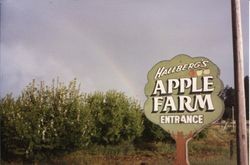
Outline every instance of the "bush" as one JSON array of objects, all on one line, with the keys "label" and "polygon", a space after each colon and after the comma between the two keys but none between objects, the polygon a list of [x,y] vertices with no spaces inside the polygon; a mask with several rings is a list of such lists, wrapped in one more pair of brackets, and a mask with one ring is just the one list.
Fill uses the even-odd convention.
[{"label": "bush", "polygon": [[109,91],[106,93],[96,92],[96,93],[88,95],[87,100],[87,106],[91,113],[94,119],[95,131],[91,139],[93,143],[102,144],[106,145],[109,144],[120,144],[123,142],[132,142],[135,138],[140,136],[143,129],[142,113],[141,113],[139,104],[135,101],[126,97],[124,93],[113,91]]}]

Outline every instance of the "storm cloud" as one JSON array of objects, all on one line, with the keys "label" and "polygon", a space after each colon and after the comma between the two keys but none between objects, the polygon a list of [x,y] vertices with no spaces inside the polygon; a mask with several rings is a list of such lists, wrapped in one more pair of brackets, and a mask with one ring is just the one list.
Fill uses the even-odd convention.
[{"label": "storm cloud", "polygon": [[[53,78],[59,77],[61,81],[67,82],[76,78],[81,82],[83,92],[104,91],[111,89],[125,92],[129,96],[135,97],[141,101],[145,99],[143,90],[146,82],[147,73],[154,64],[162,60],[170,59],[174,56],[183,53],[192,56],[204,56],[215,62],[221,70],[221,77],[225,84],[233,85],[233,55],[232,44],[231,11],[230,0],[191,0],[187,1],[179,0],[162,0],[156,1],[146,0],[142,1],[124,0],[45,0],[41,1],[25,0],[2,0],[1,5],[1,65],[0,69],[1,79],[1,96],[11,92],[18,94],[33,79],[39,81],[43,80],[50,83]],[[245,74],[248,74],[248,67],[249,63],[248,56],[248,1],[242,1],[242,15],[245,55]]]}]

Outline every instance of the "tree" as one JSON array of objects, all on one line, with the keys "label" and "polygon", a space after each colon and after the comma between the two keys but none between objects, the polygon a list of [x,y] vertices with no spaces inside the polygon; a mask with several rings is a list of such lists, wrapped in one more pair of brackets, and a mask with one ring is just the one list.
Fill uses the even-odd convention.
[{"label": "tree", "polygon": [[38,86],[34,81],[27,86],[23,91],[22,94],[15,99],[10,95],[5,96],[0,102],[1,124],[1,140],[2,158],[9,159],[12,157],[19,157],[23,159],[33,160],[44,159],[50,156],[54,153],[69,151],[89,144],[93,124],[91,124],[92,119],[89,111],[86,110],[85,105],[84,96],[76,85],[76,80],[72,80],[67,86],[60,82],[54,83],[50,86],[45,86],[43,82]]},{"label": "tree", "polygon": [[161,141],[166,142],[174,142],[174,141],[169,133],[164,130],[159,126],[153,123],[147,119],[145,115],[143,115],[144,123],[144,129],[142,133],[141,139],[142,141],[151,142],[157,142]]},{"label": "tree", "polygon": [[[231,87],[227,86],[226,86],[223,91],[222,93],[222,97],[224,100],[225,107],[225,111],[223,117],[221,117],[225,120],[230,119],[232,119],[232,108],[234,107],[235,103],[235,89]],[[249,76],[245,76],[244,81],[245,95],[246,113],[246,119],[249,120]],[[234,110],[234,116],[238,115],[237,114],[237,110]]]},{"label": "tree", "polygon": [[87,96],[87,106],[91,113],[94,119],[94,123],[95,127],[94,132],[91,138],[92,142],[95,143],[105,145],[109,144],[114,145],[119,144],[123,142],[132,142],[135,138],[140,136],[143,129],[142,113],[140,110],[139,104],[135,101],[125,96],[124,93],[113,91],[109,91],[105,93],[96,92]]},{"label": "tree", "polygon": [[[224,100],[225,107],[225,111],[222,118],[224,120],[228,120],[232,119],[232,109],[235,103],[235,91],[232,87],[226,86],[223,91],[222,93],[222,97]],[[236,113],[235,110],[234,113]]]}]

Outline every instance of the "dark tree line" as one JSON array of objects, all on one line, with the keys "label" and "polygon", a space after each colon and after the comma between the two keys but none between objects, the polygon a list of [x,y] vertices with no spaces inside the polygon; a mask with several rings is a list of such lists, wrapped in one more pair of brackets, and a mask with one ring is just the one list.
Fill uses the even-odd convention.
[{"label": "dark tree line", "polygon": [[[223,91],[222,93],[222,97],[224,100],[225,107],[225,111],[223,116],[222,119],[224,120],[228,120],[232,119],[233,115],[232,113],[232,109],[234,108],[235,104],[235,89],[232,87],[226,86]],[[249,120],[249,76],[246,76],[244,79],[245,96],[246,110],[246,119]],[[235,108],[234,111],[234,116],[236,117],[238,112],[237,111]]]}]

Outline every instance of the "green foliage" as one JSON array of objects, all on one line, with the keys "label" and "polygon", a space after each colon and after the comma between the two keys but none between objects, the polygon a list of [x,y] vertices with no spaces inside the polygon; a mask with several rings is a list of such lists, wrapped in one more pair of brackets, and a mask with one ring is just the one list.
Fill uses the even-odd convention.
[{"label": "green foliage", "polygon": [[22,91],[21,95],[15,98],[11,95],[6,95],[0,102],[1,128],[1,142],[2,158],[6,160],[19,158],[23,160],[43,160],[48,158],[53,155],[80,149],[95,144],[108,145],[129,144],[136,138],[140,136],[143,130],[143,124],[142,113],[139,104],[135,101],[125,96],[123,92],[109,91],[105,93],[96,93],[87,95],[80,93],[80,88],[77,84],[76,80],[72,80],[67,86],[62,83],[53,81],[51,86],[44,85],[43,81],[39,85],[34,81],[31,83]]},{"label": "green foliage", "polygon": [[138,103],[126,97],[123,93],[112,91],[108,91],[106,94],[98,92],[88,95],[87,100],[87,106],[91,113],[94,119],[95,131],[91,139],[93,143],[102,144],[106,145],[107,144],[119,144],[125,141],[129,142],[133,141],[136,137],[140,136],[143,129],[142,113],[140,111],[140,107]]},{"label": "green foliage", "polygon": [[[232,109],[235,105],[236,93],[235,89],[229,86],[226,86],[222,92],[222,95],[221,95],[224,100],[225,107],[225,111],[223,116],[222,119],[225,120],[232,120]],[[249,120],[249,76],[245,76],[244,79],[245,98],[246,114],[246,119]],[[236,107],[234,110],[234,116],[236,117],[238,112],[237,111]]]},{"label": "green foliage", "polygon": [[161,141],[166,142],[174,142],[174,141],[169,133],[164,130],[159,126],[153,123],[147,119],[145,115],[143,115],[144,125],[145,128],[142,133],[141,140],[141,141],[152,142],[157,142]]},{"label": "green foliage", "polygon": [[[222,94],[222,98],[224,99],[225,109],[224,113],[222,117],[223,120],[231,120],[232,118],[232,107],[234,106],[235,100],[235,91],[232,87],[226,86],[223,91]],[[235,113],[236,115],[236,112]]]},{"label": "green foliage", "polygon": [[89,143],[91,126],[91,115],[85,108],[84,95],[80,94],[79,90],[76,86],[76,79],[66,86],[58,81],[55,86],[54,80],[52,86],[44,86],[44,82],[41,82],[40,87],[36,86],[35,81],[34,81],[25,88],[20,96],[15,99],[10,95],[8,95],[1,100],[1,107],[0,111],[1,115],[1,146],[3,155],[3,158],[8,158],[12,156],[30,159],[43,159],[49,155],[58,151],[71,150],[83,145],[87,145]]},{"label": "green foliage", "polygon": [[200,140],[206,138],[207,138],[208,131],[208,127],[204,129],[195,136],[194,139]]},{"label": "green foliage", "polygon": [[[80,149],[87,150],[90,146],[95,153],[99,151],[109,155],[130,154],[143,151],[141,150],[164,152],[168,152],[159,148],[158,143],[161,147],[166,142],[174,142],[170,134],[148,120],[140,109],[140,105],[134,100],[127,97],[124,93],[113,91],[109,91],[104,93],[98,92],[91,94],[84,94],[80,92],[80,88],[75,79],[67,85],[59,82],[53,82],[51,86],[46,86],[42,81],[38,86],[34,81],[28,85],[18,97],[14,97],[9,94],[4,97],[0,100],[1,132],[1,155],[2,159],[7,160],[20,158],[22,160],[43,160],[53,155]],[[208,129],[204,129],[194,138],[200,143],[199,139],[207,140]],[[231,88],[225,89],[225,98],[232,100],[234,94]],[[217,149],[212,147],[211,153]],[[171,143],[169,150],[172,151]]]}]

